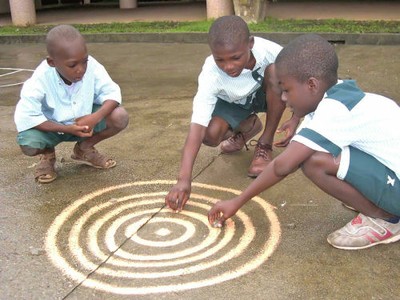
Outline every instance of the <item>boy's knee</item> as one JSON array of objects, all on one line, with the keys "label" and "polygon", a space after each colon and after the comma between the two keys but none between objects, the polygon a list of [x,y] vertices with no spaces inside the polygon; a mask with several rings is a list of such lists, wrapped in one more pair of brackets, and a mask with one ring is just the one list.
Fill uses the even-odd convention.
[{"label": "boy's knee", "polygon": [[333,160],[333,159],[332,155],[328,153],[316,152],[302,164],[301,168],[304,174],[309,178],[311,178],[315,176],[319,176],[319,174],[324,173],[328,173],[329,167],[329,166]]},{"label": "boy's knee", "polygon": [[117,107],[112,113],[110,117],[110,120],[112,124],[112,128],[113,127],[119,130],[122,130],[126,128],[129,122],[129,116],[126,110],[122,107]]},{"label": "boy's knee", "polygon": [[220,144],[221,140],[220,136],[214,131],[209,128],[208,128],[206,132],[205,136],[202,142],[203,142],[203,144],[208,146],[211,147],[216,147]]},{"label": "boy's knee", "polygon": [[310,176],[315,168],[313,160],[313,158],[311,157],[305,161],[301,164],[301,169],[303,173],[306,177],[310,178]]},{"label": "boy's knee", "polygon": [[20,146],[21,151],[26,155],[29,156],[35,156],[42,153],[43,151],[42,149],[30,148],[32,147],[24,146]]},{"label": "boy's knee", "polygon": [[212,147],[216,147],[220,144],[222,140],[226,139],[229,136],[225,136],[228,134],[229,126],[227,122],[221,118],[217,117],[213,117],[213,118],[206,130],[206,132],[202,142],[205,145]]},{"label": "boy's knee", "polygon": [[220,141],[215,141],[217,140],[210,137],[205,137],[203,140],[203,144],[210,147],[217,147],[220,143]]}]

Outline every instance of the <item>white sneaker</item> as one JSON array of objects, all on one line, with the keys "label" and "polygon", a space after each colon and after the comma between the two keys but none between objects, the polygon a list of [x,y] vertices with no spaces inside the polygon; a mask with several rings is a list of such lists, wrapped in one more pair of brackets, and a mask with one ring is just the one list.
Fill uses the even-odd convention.
[{"label": "white sneaker", "polygon": [[351,250],[365,249],[380,244],[386,244],[398,241],[400,240],[400,221],[395,224],[386,221],[365,216],[360,213],[350,222],[340,229],[328,235],[327,240],[332,246],[340,249]]}]

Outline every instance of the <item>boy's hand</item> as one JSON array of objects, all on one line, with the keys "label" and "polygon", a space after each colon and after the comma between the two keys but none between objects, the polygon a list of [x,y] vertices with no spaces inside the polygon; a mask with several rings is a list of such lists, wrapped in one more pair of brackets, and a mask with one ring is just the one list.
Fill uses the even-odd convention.
[{"label": "boy's hand", "polygon": [[191,191],[191,181],[179,180],[172,188],[165,198],[165,203],[168,207],[174,211],[180,212],[184,207],[189,198]]},{"label": "boy's hand", "polygon": [[93,129],[99,121],[94,114],[89,114],[75,119],[75,124],[78,125],[83,126],[87,126],[90,130],[87,131],[92,131]]},{"label": "boy's hand", "polygon": [[240,204],[236,201],[236,198],[233,199],[224,201],[220,201],[215,204],[210,210],[208,213],[208,219],[210,224],[214,227],[222,227],[225,221],[226,220],[233,216],[238,210],[240,208]]},{"label": "boy's hand", "polygon": [[66,132],[79,137],[90,137],[93,135],[93,131],[90,127],[86,125],[82,126],[81,125],[71,124],[73,125],[68,125],[68,131],[66,131]]},{"label": "boy's hand", "polygon": [[285,135],[284,138],[283,138],[278,141],[274,143],[274,146],[280,147],[284,147],[287,146],[294,135],[297,127],[299,123],[300,119],[294,116],[292,116],[292,118],[284,122],[281,127],[277,129],[276,133],[283,133],[284,131]]}]

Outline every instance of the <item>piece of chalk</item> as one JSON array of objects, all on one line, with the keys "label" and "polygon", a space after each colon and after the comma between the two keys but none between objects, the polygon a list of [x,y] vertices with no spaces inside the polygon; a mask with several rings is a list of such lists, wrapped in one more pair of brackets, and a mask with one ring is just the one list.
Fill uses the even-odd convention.
[{"label": "piece of chalk", "polygon": [[219,222],[218,220],[214,222],[212,226],[215,228],[221,228],[222,227],[222,223],[221,225],[220,220]]}]

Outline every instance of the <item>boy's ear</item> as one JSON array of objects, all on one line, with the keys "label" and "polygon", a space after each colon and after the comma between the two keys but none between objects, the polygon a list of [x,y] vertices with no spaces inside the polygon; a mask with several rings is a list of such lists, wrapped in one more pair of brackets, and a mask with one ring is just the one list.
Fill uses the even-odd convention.
[{"label": "boy's ear", "polygon": [[252,49],[254,45],[254,36],[249,36],[249,49]]},{"label": "boy's ear", "polygon": [[308,80],[308,86],[311,92],[316,93],[319,91],[320,87],[320,82],[317,78],[313,77],[310,77]]},{"label": "boy's ear", "polygon": [[48,56],[47,55],[46,59],[49,66],[54,67],[55,67],[54,60],[52,57]]}]

